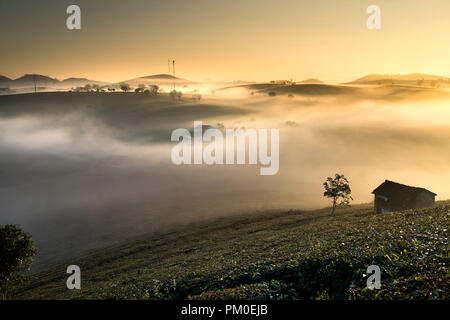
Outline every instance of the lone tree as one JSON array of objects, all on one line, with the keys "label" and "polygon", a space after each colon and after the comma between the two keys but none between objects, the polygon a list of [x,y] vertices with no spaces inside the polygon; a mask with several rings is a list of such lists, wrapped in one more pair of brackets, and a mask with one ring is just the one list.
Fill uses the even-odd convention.
[{"label": "lone tree", "polygon": [[11,285],[24,279],[23,271],[28,270],[33,262],[33,256],[37,253],[37,249],[33,246],[33,242],[29,233],[25,232],[19,227],[15,225],[0,225],[0,287],[1,297],[4,299],[8,298],[8,290]]},{"label": "lone tree", "polygon": [[335,178],[328,177],[326,181],[323,184],[325,189],[324,196],[332,199],[333,206],[331,214],[334,215],[335,210],[337,206],[349,205],[350,201],[354,199],[350,196],[351,192],[351,189],[348,181],[343,174],[335,174]]},{"label": "lone tree", "polygon": [[121,90],[126,92],[130,90],[131,90],[131,88],[129,84],[125,83],[120,83],[120,86],[119,86]]}]

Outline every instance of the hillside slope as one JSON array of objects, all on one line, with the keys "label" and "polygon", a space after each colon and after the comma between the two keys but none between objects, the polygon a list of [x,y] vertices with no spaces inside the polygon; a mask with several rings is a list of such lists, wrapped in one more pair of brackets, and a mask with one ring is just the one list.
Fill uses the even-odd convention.
[{"label": "hillside slope", "polygon": [[409,81],[426,80],[430,81],[431,80],[450,80],[449,78],[441,76],[428,74],[418,73],[411,74],[396,74],[398,75],[392,74],[370,74],[357,79],[350,83],[363,83],[379,81],[385,79],[396,81]]},{"label": "hillside slope", "polygon": [[[196,84],[196,82],[184,79],[167,74],[159,74],[155,75],[152,75],[135,78],[124,81],[132,86],[138,86],[139,84],[150,85],[170,85],[174,83],[178,85],[189,85]],[[121,82],[117,83],[118,84]]]},{"label": "hillside slope", "polygon": [[371,87],[366,87],[343,85],[315,84],[303,84],[287,85],[266,83],[262,83],[246,85],[241,85],[222,88],[220,90],[244,89],[250,92],[258,93],[266,95],[270,93],[275,93],[275,95],[286,96],[290,95],[309,98],[332,97],[347,100],[366,100],[389,101],[433,99],[447,99],[450,97],[449,92],[441,88],[430,88],[406,85],[396,85],[389,82],[384,85],[378,85]]},{"label": "hillside slope", "polygon": [[434,75],[426,74],[415,73],[413,74],[398,75],[378,74],[371,74],[360,78],[346,84],[367,85],[396,85],[409,86],[432,87],[437,87],[448,88],[450,85],[450,79],[446,77]]},{"label": "hillside slope", "polygon": [[[128,241],[119,246],[97,251],[81,259],[68,263],[80,265],[82,272],[82,289],[70,291],[65,288],[66,265],[60,265],[34,276],[32,282],[16,297],[23,299],[70,299],[74,298],[127,299],[359,299],[449,299],[448,248],[448,230],[450,226],[450,207],[448,203],[432,209],[416,210],[378,215],[372,215],[370,206],[364,205],[339,210],[335,216],[330,216],[328,210],[275,212],[258,213],[243,217],[219,219],[186,226],[164,234],[154,235]],[[373,264],[380,266],[382,274],[382,290],[367,291],[365,273],[367,267]]]}]

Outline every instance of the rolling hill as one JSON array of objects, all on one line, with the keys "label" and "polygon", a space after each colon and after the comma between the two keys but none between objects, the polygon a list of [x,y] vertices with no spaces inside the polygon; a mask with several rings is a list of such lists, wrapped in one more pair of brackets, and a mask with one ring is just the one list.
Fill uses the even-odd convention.
[{"label": "rolling hill", "polygon": [[[153,234],[129,240],[115,246],[95,251],[79,259],[55,266],[33,276],[31,281],[17,293],[16,298],[23,299],[245,299],[449,299],[448,246],[448,232],[450,225],[450,206],[448,201],[440,203],[436,208],[373,215],[371,205],[362,205],[338,210],[335,216],[330,216],[329,209],[310,211],[292,210],[288,211],[255,213],[244,216],[210,220],[180,227],[164,233]],[[76,263],[82,268],[82,290],[67,290],[65,286],[66,265]],[[366,268],[372,264],[379,265],[382,273],[382,289],[371,291],[366,288]]]},{"label": "rolling hill", "polygon": [[373,100],[384,100],[386,101],[424,99],[450,99],[448,91],[432,88],[407,85],[391,85],[381,86],[379,85],[364,87],[356,85],[340,85],[318,84],[296,84],[290,85],[266,83],[259,83],[257,84],[241,85],[222,88],[221,90],[244,89],[252,93],[257,93],[267,95],[269,94],[283,96],[289,96],[313,98],[318,97],[329,97],[338,99],[355,100],[362,100],[366,99]]},{"label": "rolling hill", "polygon": [[307,79],[300,81],[295,82],[298,84],[324,84],[324,82],[318,79],[314,78],[310,78],[308,79]]},{"label": "rolling hill", "polygon": [[[195,82],[177,77],[167,74],[156,74],[158,75],[153,75],[145,76],[127,80],[125,81],[120,81],[130,84],[130,85],[135,87],[139,85],[139,84],[150,85],[148,84],[160,85],[164,86],[165,85],[170,85],[174,83],[180,85],[187,85],[196,84],[196,82]],[[119,82],[115,84],[119,84],[121,82]]]},{"label": "rolling hill", "polygon": [[68,78],[61,81],[61,85],[65,87],[72,87],[83,86],[87,84],[95,84],[103,86],[109,84],[106,82],[92,80],[85,78]]},{"label": "rolling hill", "polygon": [[25,74],[25,75],[21,77],[16,79],[11,83],[11,87],[15,88],[32,87],[33,87],[36,81],[36,85],[40,87],[44,86],[45,87],[58,85],[60,82],[59,80],[42,75],[36,74]]},{"label": "rolling hill", "polygon": [[7,77],[3,76],[0,75],[0,87],[8,87],[13,80]]},{"label": "rolling hill", "polygon": [[450,86],[450,78],[435,75],[416,73],[411,74],[400,75],[376,74],[371,74],[360,78],[346,84],[367,85],[405,85],[426,86],[430,86],[434,87],[441,86]]},{"label": "rolling hill", "polygon": [[[0,76],[0,87],[13,89],[34,88],[34,84],[36,81],[36,86],[40,88],[48,88],[67,89],[79,86],[84,86],[87,84],[96,84],[102,86],[110,84],[111,83],[83,78],[77,78],[73,77],[62,80],[62,81],[52,77],[36,74],[26,74],[18,79],[11,79],[4,76]],[[195,84],[196,82],[191,81],[167,74],[156,74],[127,80],[118,82],[112,85],[117,85],[122,82],[126,82],[132,86],[137,86],[140,84],[170,85],[174,83],[181,85]]]},{"label": "rolling hill", "polygon": [[69,88],[79,86],[83,86],[87,84],[93,84],[104,85],[108,83],[94,80],[90,80],[86,78],[68,78],[61,81],[55,78],[38,74],[25,74],[25,75],[16,79],[11,79],[0,75],[0,87],[4,87],[12,89],[34,88],[35,82],[37,87],[42,88]]},{"label": "rolling hill", "polygon": [[179,81],[177,80],[186,81],[188,80],[182,79],[181,78],[168,74],[156,74],[158,75],[153,75],[141,77],[141,78],[146,79],[153,79],[170,80],[174,80]]}]

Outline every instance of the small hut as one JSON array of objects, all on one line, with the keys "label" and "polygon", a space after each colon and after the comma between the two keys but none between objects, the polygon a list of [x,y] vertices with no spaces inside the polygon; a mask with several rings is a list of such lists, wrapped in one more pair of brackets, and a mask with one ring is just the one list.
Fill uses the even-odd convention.
[{"label": "small hut", "polygon": [[371,193],[375,195],[374,202],[374,213],[381,213],[418,208],[428,208],[434,206],[436,194],[426,189],[422,188],[409,186],[398,183],[392,181],[386,180]]}]

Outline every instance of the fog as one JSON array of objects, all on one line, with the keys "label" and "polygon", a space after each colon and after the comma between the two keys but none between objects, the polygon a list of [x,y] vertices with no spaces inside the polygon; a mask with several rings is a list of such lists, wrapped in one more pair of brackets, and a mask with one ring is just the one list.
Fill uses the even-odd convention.
[{"label": "fog", "polygon": [[[192,101],[187,93],[181,101],[175,101],[166,96],[152,97],[131,93],[50,93],[0,96],[0,224],[18,224],[31,233],[39,250],[36,268],[64,259],[72,259],[90,249],[102,247],[145,232],[160,231],[177,225],[219,216],[275,209],[304,209],[328,206],[328,201],[322,197],[322,184],[326,177],[342,172],[349,179],[356,204],[372,201],[371,191],[386,179],[426,188],[438,194],[438,199],[450,199],[450,115],[449,100],[440,95],[439,99],[372,99],[322,96],[270,97],[262,94],[250,95],[245,88],[204,95],[200,103]],[[170,159],[171,149],[176,143],[170,141],[171,132],[178,128],[191,129],[196,119],[205,125],[228,128],[280,129],[279,173],[272,176],[260,176],[260,165],[174,165]]]}]

